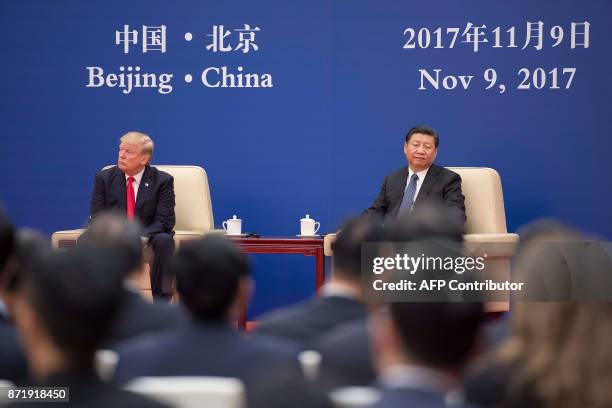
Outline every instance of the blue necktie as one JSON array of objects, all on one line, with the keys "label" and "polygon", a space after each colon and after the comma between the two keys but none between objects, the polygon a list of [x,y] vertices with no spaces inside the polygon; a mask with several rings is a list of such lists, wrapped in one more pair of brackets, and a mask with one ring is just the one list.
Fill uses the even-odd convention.
[{"label": "blue necktie", "polygon": [[417,182],[419,179],[416,173],[412,175],[412,176],[405,190],[403,198],[398,213],[398,217],[405,213],[409,212],[412,208],[416,192]]}]

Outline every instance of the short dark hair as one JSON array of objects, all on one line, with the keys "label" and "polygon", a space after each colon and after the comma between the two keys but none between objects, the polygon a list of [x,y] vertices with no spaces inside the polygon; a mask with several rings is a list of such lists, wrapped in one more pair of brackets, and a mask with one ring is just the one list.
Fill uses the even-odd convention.
[{"label": "short dark hair", "polygon": [[[462,230],[454,210],[435,203],[424,203],[423,205],[415,207],[410,216],[397,221],[389,227],[388,232],[389,239],[392,243],[391,248],[399,254],[407,254],[414,257],[424,256],[428,258],[441,259],[462,257],[464,252]],[[420,288],[424,281],[439,279],[452,279],[458,277],[453,269],[445,269],[442,262],[434,262],[432,266],[427,268],[427,273],[419,273],[411,276],[411,280]],[[414,292],[411,296],[413,302],[418,300],[425,301],[448,301],[452,299],[449,292],[428,290]],[[399,280],[402,272],[400,270],[393,272],[398,274]],[[461,276],[462,280],[468,277]]]},{"label": "short dark hair", "polygon": [[413,242],[420,241],[432,238],[456,242],[463,242],[463,223],[453,208],[446,207],[440,204],[429,202],[423,205],[415,207],[410,214],[410,216],[398,220],[391,225],[388,232],[390,240],[394,242]]},{"label": "short dark hair", "polygon": [[350,219],[344,223],[341,229],[332,245],[334,254],[333,258],[334,274],[352,280],[361,280],[361,256],[362,244],[367,242],[376,243],[383,241],[385,237],[380,219],[363,216]]},{"label": "short dark hair", "polygon": [[49,255],[51,251],[51,247],[48,237],[35,230],[26,228],[22,228],[17,231],[15,235],[14,260],[8,273],[9,274],[5,289],[9,292],[15,292],[19,290],[19,285],[22,283],[23,277],[30,273],[32,268],[44,257]]},{"label": "short dark hair", "polygon": [[96,217],[91,223],[89,229],[78,239],[78,245],[94,249],[107,251],[113,254],[122,264],[121,272],[124,277],[135,271],[142,264],[143,258],[143,253],[141,237],[142,229],[138,223],[129,221],[123,216],[115,212],[107,212]]},{"label": "short dark hair", "polygon": [[439,143],[439,137],[437,133],[434,129],[429,126],[425,125],[419,125],[410,129],[406,135],[405,142],[408,143],[413,134],[423,134],[431,136],[434,138],[434,143],[437,150]]},{"label": "short dark hair", "polygon": [[21,292],[32,306],[41,323],[46,327],[54,343],[65,355],[71,368],[90,367],[93,363],[93,354],[109,329],[120,307],[122,281],[116,260],[106,252],[97,251],[87,248],[78,247],[64,252],[54,252],[42,258],[25,277]]},{"label": "short dark hair", "polygon": [[6,215],[0,206],[0,277],[9,259],[13,253],[14,249],[15,241],[15,233],[14,226]]},{"label": "short dark hair", "polygon": [[399,333],[403,345],[410,358],[423,365],[438,368],[459,368],[465,364],[473,348],[483,315],[483,307],[481,303],[437,302],[428,303],[406,302],[394,302],[390,304],[391,317],[394,325]]},{"label": "short dark hair", "polygon": [[[481,303],[437,302],[393,302],[390,306],[392,320],[399,333],[406,352],[419,363],[436,368],[458,368],[464,364],[473,346],[482,317],[483,307]],[[398,245],[421,242],[430,251],[435,251],[435,255],[456,256],[462,253],[462,230],[456,222],[453,212],[441,205],[429,204],[415,208],[408,218],[393,225],[389,230],[390,239]]]},{"label": "short dark hair", "polygon": [[237,247],[223,237],[215,236],[207,236],[200,240],[185,242],[180,247],[170,266],[171,272],[175,274],[177,287],[182,302],[191,313],[196,320],[225,320],[230,307],[237,296],[240,281],[250,273],[246,257]]}]

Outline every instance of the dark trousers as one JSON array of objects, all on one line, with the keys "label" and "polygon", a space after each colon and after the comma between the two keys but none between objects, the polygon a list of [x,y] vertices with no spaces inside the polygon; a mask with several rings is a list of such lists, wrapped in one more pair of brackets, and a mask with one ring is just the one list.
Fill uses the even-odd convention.
[{"label": "dark trousers", "polygon": [[174,240],[172,235],[168,233],[159,233],[153,235],[149,238],[148,245],[152,250],[154,255],[152,263],[150,265],[150,275],[152,294],[154,298],[170,298],[173,292],[173,284],[174,278],[171,274],[168,267],[174,252],[175,246]]}]

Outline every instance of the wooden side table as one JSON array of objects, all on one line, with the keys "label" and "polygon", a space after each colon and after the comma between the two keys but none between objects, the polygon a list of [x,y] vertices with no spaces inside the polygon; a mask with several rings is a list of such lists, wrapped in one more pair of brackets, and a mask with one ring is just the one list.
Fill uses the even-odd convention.
[{"label": "wooden side table", "polygon": [[[325,280],[325,268],[324,241],[322,237],[310,237],[306,238],[294,237],[261,237],[257,238],[247,237],[227,237],[245,253],[258,254],[301,254],[305,256],[315,256],[315,282],[317,293],[319,289],[323,284]],[[239,329],[243,330],[246,329],[246,313],[247,305],[243,304],[241,308],[238,324]]]}]

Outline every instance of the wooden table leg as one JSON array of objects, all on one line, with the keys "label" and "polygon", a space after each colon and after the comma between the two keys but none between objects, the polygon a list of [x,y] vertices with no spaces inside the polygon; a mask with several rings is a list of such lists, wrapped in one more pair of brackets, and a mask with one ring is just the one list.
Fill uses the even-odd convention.
[{"label": "wooden table leg", "polygon": [[324,252],[323,248],[317,248],[315,260],[316,264],[316,291],[318,296],[320,287],[324,284],[325,278],[325,259]]},{"label": "wooden table leg", "polygon": [[[306,256],[315,256],[316,271],[316,283],[315,281],[317,295],[319,294],[319,290],[323,285],[325,281],[325,257],[323,245],[323,240],[318,240],[321,242],[311,242],[314,240],[306,240],[265,238],[240,238],[242,239],[231,239],[243,252],[248,253],[279,254],[285,254],[289,253],[296,254],[302,254]],[[239,330],[246,330],[247,322],[247,304],[239,304],[239,313],[237,325]]]}]

